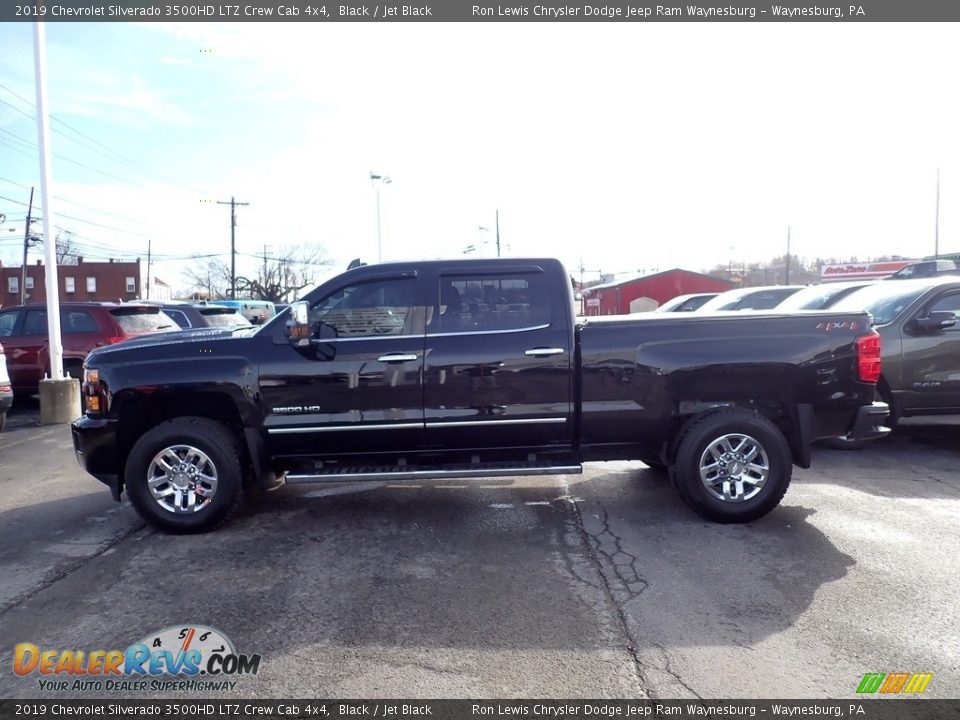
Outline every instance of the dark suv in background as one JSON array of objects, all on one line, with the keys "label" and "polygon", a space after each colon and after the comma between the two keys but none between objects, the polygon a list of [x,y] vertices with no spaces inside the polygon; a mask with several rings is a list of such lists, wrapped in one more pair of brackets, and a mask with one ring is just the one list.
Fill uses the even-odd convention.
[{"label": "dark suv in background", "polygon": [[[901,417],[960,414],[960,327],[956,324],[960,311],[960,277],[945,276],[936,278],[875,283],[849,294],[830,308],[838,312],[865,310],[872,314],[874,326],[881,337],[882,371],[877,387],[878,397],[891,407],[887,425],[893,427]],[[859,449],[871,441],[838,438],[824,443],[841,449]]]},{"label": "dark suv in background", "polygon": [[[120,342],[129,338],[151,333],[175,331],[180,329],[175,322],[158,307],[146,305],[86,302],[60,304],[63,346],[64,372],[75,377],[81,377],[83,363],[88,353],[95,348]],[[5,349],[8,370],[13,391],[18,394],[31,394],[38,391],[39,381],[50,372],[46,305],[28,305],[0,309],[0,341]]]},{"label": "dark suv in background", "polygon": [[888,277],[887,280],[893,280],[927,278],[960,273],[960,268],[958,268],[956,262],[952,260],[928,260],[910,264]]}]

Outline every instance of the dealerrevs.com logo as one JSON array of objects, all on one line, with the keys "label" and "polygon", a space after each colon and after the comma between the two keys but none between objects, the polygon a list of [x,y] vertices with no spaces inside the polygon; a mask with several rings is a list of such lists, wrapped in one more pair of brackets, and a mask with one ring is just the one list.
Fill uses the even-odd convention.
[{"label": "dealerrevs.com logo", "polygon": [[933,673],[918,673],[897,672],[893,673],[866,673],[861,680],[856,690],[857,694],[920,694],[924,692],[933,677]]},{"label": "dealerrevs.com logo", "polygon": [[260,654],[239,654],[228,636],[215,629],[200,625],[170,626],[123,649],[45,649],[31,643],[19,643],[14,647],[13,672],[22,677],[37,676],[40,690],[87,691],[202,691],[233,690],[237,683],[234,677],[257,674],[261,660]]}]

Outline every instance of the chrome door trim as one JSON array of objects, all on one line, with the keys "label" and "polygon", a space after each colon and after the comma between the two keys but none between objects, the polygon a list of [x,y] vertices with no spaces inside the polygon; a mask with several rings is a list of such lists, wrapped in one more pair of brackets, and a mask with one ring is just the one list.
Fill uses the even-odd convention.
[{"label": "chrome door trim", "polygon": [[482,426],[499,425],[538,424],[546,424],[544,423],[556,424],[568,422],[566,417],[557,417],[553,418],[531,418],[488,420],[445,421],[428,422],[424,425],[428,428],[451,427]]},{"label": "chrome door trim", "polygon": [[409,422],[405,423],[385,424],[349,425],[343,425],[312,427],[308,426],[302,427],[296,427],[268,428],[267,433],[272,434],[319,433],[320,432],[336,432],[370,430],[420,429],[424,427],[423,422]]}]

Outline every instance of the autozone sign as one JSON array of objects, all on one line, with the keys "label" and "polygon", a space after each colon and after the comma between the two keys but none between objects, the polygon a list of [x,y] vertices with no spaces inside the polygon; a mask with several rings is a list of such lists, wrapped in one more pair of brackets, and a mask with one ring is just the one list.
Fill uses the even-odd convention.
[{"label": "autozone sign", "polygon": [[910,264],[914,260],[903,260],[901,261],[894,261],[867,263],[844,263],[827,265],[822,268],[821,275],[821,282],[866,279],[877,279],[889,276]]}]

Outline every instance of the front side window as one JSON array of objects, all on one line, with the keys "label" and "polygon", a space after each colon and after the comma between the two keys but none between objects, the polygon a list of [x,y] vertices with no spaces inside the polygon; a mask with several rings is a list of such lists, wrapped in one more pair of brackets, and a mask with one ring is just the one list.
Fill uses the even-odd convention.
[{"label": "front side window", "polygon": [[0,337],[8,337],[12,335],[19,315],[19,311],[10,311],[8,312],[0,313]]},{"label": "front side window", "polygon": [[311,338],[324,340],[363,337],[382,337],[423,334],[426,312],[419,295],[415,278],[403,278],[361,283],[344,288],[312,305],[310,310]]},{"label": "front side window", "polygon": [[47,335],[47,322],[45,310],[28,310],[25,317],[23,329],[23,335],[30,336]]},{"label": "front side window", "polygon": [[[960,293],[953,293],[941,297],[931,304],[927,311],[927,315],[932,312],[943,311],[951,312],[960,320]],[[955,326],[949,330],[956,331],[960,330]]]},{"label": "front side window", "polygon": [[439,316],[438,331],[443,333],[454,332],[472,332],[507,331],[542,326],[551,322],[551,314],[543,274],[504,276],[442,277],[440,281],[438,310]]}]

